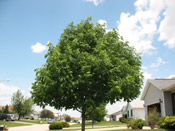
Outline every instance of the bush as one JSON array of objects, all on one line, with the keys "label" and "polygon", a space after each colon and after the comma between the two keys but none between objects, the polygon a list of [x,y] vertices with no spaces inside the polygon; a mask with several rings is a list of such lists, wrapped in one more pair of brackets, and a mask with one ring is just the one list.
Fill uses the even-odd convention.
[{"label": "bush", "polygon": [[34,117],[30,116],[29,118],[30,120],[34,120]]},{"label": "bush", "polygon": [[168,129],[175,129],[175,116],[165,116],[167,117],[163,117],[159,118],[157,124],[161,126],[160,127]]},{"label": "bush", "polygon": [[123,117],[119,118],[119,120],[120,122],[128,124],[132,119],[130,118],[126,118]]},{"label": "bush", "polygon": [[65,116],[65,121],[68,122],[72,121],[71,120],[71,117],[68,115]]},{"label": "bush", "polygon": [[53,123],[49,125],[49,130],[51,130],[62,129],[63,128],[63,124],[61,123]]},{"label": "bush", "polygon": [[150,129],[154,129],[156,124],[158,120],[159,113],[158,113],[156,108],[155,108],[150,112],[149,113],[147,117],[148,123],[148,125],[152,128]]},{"label": "bush", "polygon": [[143,129],[141,128],[145,125],[145,121],[141,119],[138,119],[134,120],[134,119],[130,121],[127,125],[128,129],[130,127],[133,129]]},{"label": "bush", "polygon": [[65,122],[62,122],[63,127],[70,127],[69,123]]}]

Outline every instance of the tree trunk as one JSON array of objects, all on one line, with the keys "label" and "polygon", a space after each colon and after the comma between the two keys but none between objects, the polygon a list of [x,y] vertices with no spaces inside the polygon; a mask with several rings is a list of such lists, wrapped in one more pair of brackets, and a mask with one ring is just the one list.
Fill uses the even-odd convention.
[{"label": "tree trunk", "polygon": [[82,127],[81,131],[85,131],[85,112],[86,111],[82,110]]},{"label": "tree trunk", "polygon": [[19,121],[21,116],[19,114],[18,119]]},{"label": "tree trunk", "polygon": [[94,128],[94,118],[92,121],[92,128]]}]

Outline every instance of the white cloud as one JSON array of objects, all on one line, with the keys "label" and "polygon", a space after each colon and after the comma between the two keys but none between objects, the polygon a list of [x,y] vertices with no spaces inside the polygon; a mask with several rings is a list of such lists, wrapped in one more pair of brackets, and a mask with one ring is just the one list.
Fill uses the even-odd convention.
[{"label": "white cloud", "polygon": [[146,71],[144,73],[143,71],[144,81],[146,81],[148,79],[152,79],[152,74]]},{"label": "white cloud", "polygon": [[159,39],[157,40],[161,41],[163,40],[164,42],[165,40],[164,45],[170,48],[175,48],[175,21],[174,17],[175,11],[174,6],[175,8],[175,0],[165,0],[166,8],[165,12],[163,13],[164,17],[165,18],[161,21],[160,26],[158,31],[160,34]]},{"label": "white cloud", "polygon": [[167,78],[171,79],[175,79],[175,75],[171,75]]},{"label": "white cloud", "polygon": [[157,32],[157,23],[159,22],[160,18],[160,16],[159,16],[161,12],[164,8],[164,0],[159,0],[159,2],[157,2],[153,0],[138,0],[135,2],[136,12],[134,15],[129,14],[131,13],[126,13],[122,12],[120,18],[120,20],[118,26],[119,31],[120,35],[124,37],[125,40],[128,40],[130,45],[135,47],[138,52],[149,54],[151,55],[153,50],[156,48],[152,45],[153,38],[154,36]]},{"label": "white cloud", "polygon": [[155,62],[150,65],[151,68],[156,68],[160,66],[161,65],[166,64],[165,60],[164,62],[160,57],[158,58],[157,58]]},{"label": "white cloud", "polygon": [[149,68],[146,66],[142,66],[141,69],[143,70],[147,70]]},{"label": "white cloud", "polygon": [[15,86],[4,85],[6,84],[0,83],[0,97],[1,95],[0,100],[1,105],[11,104],[11,98],[14,92],[15,93],[19,88]]},{"label": "white cloud", "polygon": [[43,45],[39,42],[35,43],[37,44],[31,46],[31,48],[32,52],[37,53],[41,53],[46,50],[47,50],[47,46]]},{"label": "white cloud", "polygon": [[93,2],[94,5],[97,6],[103,2],[103,0],[85,0],[88,2]]},{"label": "white cloud", "polygon": [[105,23],[105,28],[107,28],[107,21],[105,20],[100,19],[98,22],[99,24],[104,25]]}]

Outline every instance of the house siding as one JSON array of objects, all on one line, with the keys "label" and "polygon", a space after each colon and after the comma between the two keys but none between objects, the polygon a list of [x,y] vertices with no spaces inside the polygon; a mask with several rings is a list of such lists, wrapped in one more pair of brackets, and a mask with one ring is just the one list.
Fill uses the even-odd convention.
[{"label": "house siding", "polygon": [[164,97],[165,111],[165,116],[167,116],[171,115],[169,116],[173,115],[173,109],[172,104],[172,100],[171,96],[172,98],[172,93],[170,92],[164,92]]},{"label": "house siding", "polygon": [[144,108],[142,109],[133,109],[133,113],[134,119],[141,119],[145,120],[145,112]]},{"label": "house siding", "polygon": [[[128,106],[127,110],[129,112],[129,115],[128,118],[133,118],[133,119],[142,119],[145,120],[145,111],[144,111],[144,108],[132,108],[130,104]],[[132,113],[131,113],[131,110],[132,110]],[[132,114],[132,115],[131,115]]]},{"label": "house siding", "polygon": [[[160,99],[164,102],[163,96],[163,92],[153,85],[151,83],[148,89],[147,94],[146,94],[144,102],[145,102],[145,109],[146,107],[145,112],[145,117],[146,117],[148,113],[147,108],[148,106],[153,104],[161,102],[158,100]],[[165,111],[163,103],[160,103],[161,109],[161,116],[165,116]]]}]

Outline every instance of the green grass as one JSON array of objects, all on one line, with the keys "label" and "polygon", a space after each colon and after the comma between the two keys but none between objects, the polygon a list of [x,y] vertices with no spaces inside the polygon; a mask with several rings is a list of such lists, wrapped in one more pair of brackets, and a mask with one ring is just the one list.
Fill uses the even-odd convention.
[{"label": "green grass", "polygon": [[[100,122],[95,123],[94,127],[95,126],[106,126],[110,127],[119,126],[126,126],[126,124],[116,121],[104,121]],[[76,125],[71,125],[71,127],[81,127],[81,124],[74,124]],[[90,123],[86,123],[86,127],[92,126],[92,124]]]},{"label": "green grass", "polygon": [[25,126],[32,125],[30,124],[17,123],[12,121],[0,121],[0,125],[4,125],[4,124],[8,126],[6,127],[12,127]]},{"label": "green grass", "polygon": [[[174,130],[161,129],[148,129],[138,130],[128,129],[124,129],[122,130],[105,130],[108,131],[172,131]],[[64,129],[60,130],[51,130],[54,131],[71,131],[82,130],[80,129]],[[88,131],[88,130],[87,129],[87,131]]]},{"label": "green grass", "polygon": [[[47,124],[48,122],[48,120],[30,120],[22,119],[23,120],[19,120],[19,122],[24,122],[33,124]],[[40,122],[42,121],[42,123]]]},{"label": "green grass", "polygon": [[122,130],[107,130],[110,131],[174,131],[174,130],[160,129],[146,129],[140,130],[136,129],[138,130],[132,129],[124,129]]}]

